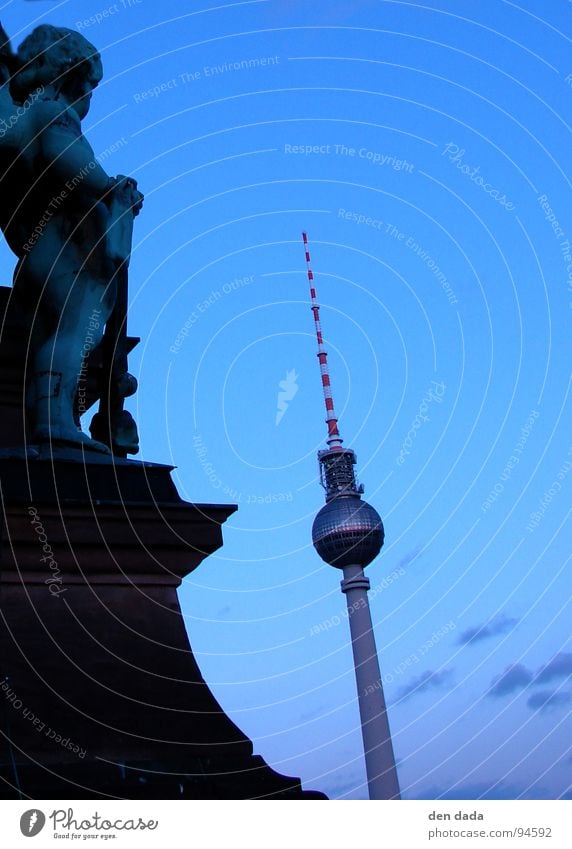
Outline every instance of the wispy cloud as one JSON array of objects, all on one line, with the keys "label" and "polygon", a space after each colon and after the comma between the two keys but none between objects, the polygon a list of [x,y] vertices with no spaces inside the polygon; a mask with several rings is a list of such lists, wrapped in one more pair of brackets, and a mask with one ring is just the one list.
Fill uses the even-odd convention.
[{"label": "wispy cloud", "polygon": [[423,794],[414,798],[421,799],[466,800],[475,800],[479,799],[488,800],[542,799],[551,799],[553,795],[548,788],[540,785],[511,785],[492,779],[487,782],[478,782],[471,784],[461,784],[452,788],[435,786],[428,788]]},{"label": "wispy cloud", "polygon": [[320,716],[324,713],[326,709],[324,705],[320,704],[319,706],[301,714],[300,713],[299,721],[305,723],[313,720]]},{"label": "wispy cloud", "polygon": [[546,665],[539,670],[535,676],[534,684],[544,684],[556,680],[569,678],[572,674],[572,653],[559,653],[552,658]]},{"label": "wispy cloud", "polygon": [[544,712],[562,707],[572,702],[572,694],[565,692],[545,690],[537,692],[530,696],[527,702],[527,706],[532,709]]},{"label": "wispy cloud", "polygon": [[530,684],[533,679],[533,673],[521,664],[515,664],[505,668],[502,674],[494,678],[486,695],[490,697],[501,697],[509,694]]},{"label": "wispy cloud", "polygon": [[396,701],[407,699],[415,695],[416,696],[428,690],[446,687],[450,682],[453,675],[453,670],[449,668],[439,671],[429,670],[412,680],[411,682],[400,689],[397,694]]},{"label": "wispy cloud", "polygon": [[[534,672],[519,663],[506,667],[503,673],[493,679],[486,695],[493,697],[501,697],[512,693],[527,686],[541,686],[557,680],[565,680],[572,677],[572,653],[564,652],[555,655],[551,660]],[[545,690],[530,696],[527,703],[530,708],[544,710],[566,704],[572,699],[572,695]]]},{"label": "wispy cloud", "polygon": [[334,799],[351,794],[351,798],[362,799],[368,799],[367,787],[364,774],[357,770],[345,770],[329,775],[325,781],[323,790],[330,799]]},{"label": "wispy cloud", "polygon": [[502,614],[484,623],[470,627],[461,633],[458,638],[458,643],[464,645],[470,644],[502,634],[506,633],[510,630],[517,624],[519,620]]},{"label": "wispy cloud", "polygon": [[405,569],[416,560],[423,551],[423,545],[419,545],[409,552],[399,561],[398,568]]}]

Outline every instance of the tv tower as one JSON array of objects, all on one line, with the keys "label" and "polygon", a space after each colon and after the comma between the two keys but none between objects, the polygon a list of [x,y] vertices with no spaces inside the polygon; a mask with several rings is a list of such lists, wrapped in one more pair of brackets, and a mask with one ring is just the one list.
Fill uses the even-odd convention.
[{"label": "tv tower", "polygon": [[354,469],[356,458],[354,450],[343,448],[332,396],[326,351],[324,346],[307,236],[306,232],[302,233],[318,347],[318,356],[325,402],[328,449],[318,451],[321,482],[326,492],[326,503],[316,516],[312,529],[313,544],[317,552],[325,562],[344,571],[341,587],[347,601],[370,800],[400,799],[400,792],[367,593],[371,585],[363,570],[379,553],[384,543],[384,530],[381,518],[375,509],[361,498],[364,488],[357,484]]}]

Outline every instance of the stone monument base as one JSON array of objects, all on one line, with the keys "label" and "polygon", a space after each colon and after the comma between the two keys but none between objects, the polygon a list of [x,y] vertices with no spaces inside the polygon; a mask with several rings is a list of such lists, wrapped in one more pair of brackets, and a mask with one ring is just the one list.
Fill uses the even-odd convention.
[{"label": "stone monument base", "polygon": [[170,476],[171,467],[112,458],[72,449],[49,450],[30,445],[27,449],[0,451],[0,481],[2,512],[2,542],[0,556],[0,790],[1,798],[241,799],[264,798],[303,799],[325,798],[321,793],[302,790],[299,780],[279,775],[254,753],[252,743],[227,717],[202,678],[187,637],[176,592],[181,580],[222,544],[221,525],[236,508],[232,505],[190,504],[180,499]]}]

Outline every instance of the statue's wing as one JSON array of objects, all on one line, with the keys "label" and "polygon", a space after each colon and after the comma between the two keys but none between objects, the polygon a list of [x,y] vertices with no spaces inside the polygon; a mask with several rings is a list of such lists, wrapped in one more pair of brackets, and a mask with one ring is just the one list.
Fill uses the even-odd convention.
[{"label": "statue's wing", "polygon": [[18,59],[12,50],[10,40],[1,24],[0,25],[0,83],[4,83],[8,81],[17,69]]}]

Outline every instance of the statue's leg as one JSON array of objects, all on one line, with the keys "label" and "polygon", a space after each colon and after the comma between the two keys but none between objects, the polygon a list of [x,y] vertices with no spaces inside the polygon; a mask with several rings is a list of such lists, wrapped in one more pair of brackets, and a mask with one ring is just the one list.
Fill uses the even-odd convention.
[{"label": "statue's leg", "polygon": [[[104,299],[105,285],[102,281],[95,280],[87,273],[79,273],[75,278],[71,287],[67,286],[65,280],[50,282],[46,300],[49,304],[45,310],[40,309],[39,323],[35,331],[36,341],[34,363],[34,373],[30,382],[27,397],[28,414],[31,425],[31,437],[33,442],[57,441],[82,445],[87,449],[109,453],[108,447],[92,439],[82,432],[74,420],[74,406],[79,381],[86,368],[87,357],[101,340],[104,326],[110,312],[109,299]],[[60,295],[67,290],[67,294],[62,304]],[[59,303],[60,309],[54,310],[54,306]]]}]

